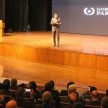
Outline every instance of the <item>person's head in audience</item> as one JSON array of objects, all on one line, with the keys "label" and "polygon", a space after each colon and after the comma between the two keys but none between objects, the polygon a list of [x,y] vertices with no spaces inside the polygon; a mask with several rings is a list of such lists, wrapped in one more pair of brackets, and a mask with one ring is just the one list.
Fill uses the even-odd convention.
[{"label": "person's head in audience", "polygon": [[68,94],[69,96],[72,92],[76,92],[76,86],[77,85],[73,84],[69,86],[68,89]]},{"label": "person's head in audience", "polygon": [[17,79],[13,78],[12,80],[11,78],[11,85],[13,86],[17,86]]},{"label": "person's head in audience", "polygon": [[32,90],[35,91],[37,87],[36,83],[33,81],[32,80],[29,84],[30,89],[34,89]]},{"label": "person's head in audience", "polygon": [[90,93],[91,93],[95,90],[97,90],[97,88],[93,86],[90,86]]},{"label": "person's head in audience", "polygon": [[10,80],[9,79],[5,79],[3,82],[3,87],[5,90],[9,90],[10,84]]},{"label": "person's head in audience", "polygon": [[106,95],[102,100],[101,104],[101,108],[108,108],[108,97]]},{"label": "person's head in audience", "polygon": [[99,92],[97,90],[93,90],[95,91],[92,91],[91,95],[91,99],[94,100],[99,100]]},{"label": "person's head in audience", "polygon": [[75,102],[74,104],[73,102],[72,108],[84,108],[84,105],[80,102]]},{"label": "person's head in audience", "polygon": [[67,90],[69,86],[76,83],[72,82],[69,82],[67,85]]},{"label": "person's head in audience", "polygon": [[44,93],[42,97],[43,101],[44,104],[49,105],[51,103],[52,97],[51,93],[48,91],[44,92]]},{"label": "person's head in audience", "polygon": [[51,82],[50,84],[49,82],[45,84],[45,91],[51,91],[52,89],[52,87]]},{"label": "person's head in audience", "polygon": [[52,80],[48,82],[51,83],[52,89],[54,89],[54,81]]},{"label": "person's head in audience", "polygon": [[78,101],[78,98],[76,93],[72,92],[69,96],[70,102],[70,104],[74,104],[73,103]]},{"label": "person's head in audience", "polygon": [[12,100],[7,103],[5,108],[17,108],[17,104],[16,101]]},{"label": "person's head in audience", "polygon": [[21,87],[17,89],[16,92],[16,99],[24,99],[24,89]]}]

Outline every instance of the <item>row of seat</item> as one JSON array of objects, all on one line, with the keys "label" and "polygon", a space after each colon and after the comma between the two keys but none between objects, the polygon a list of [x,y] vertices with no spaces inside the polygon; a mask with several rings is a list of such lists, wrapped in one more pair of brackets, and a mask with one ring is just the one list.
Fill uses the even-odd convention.
[{"label": "row of seat", "polygon": [[[0,96],[3,96],[4,98],[4,100],[6,103],[10,100],[11,96],[1,95]],[[70,106],[70,103],[60,102],[60,108],[62,108],[64,106]],[[101,108],[101,106],[97,106],[85,105],[85,108]],[[43,102],[43,100],[42,99],[38,99],[36,103],[38,104],[42,104]],[[56,102],[55,101],[51,101],[51,106],[56,107]],[[25,98],[26,100],[30,100],[32,98]],[[0,108],[2,108],[2,104],[0,104]],[[23,107],[19,107],[17,108],[21,108]]]}]

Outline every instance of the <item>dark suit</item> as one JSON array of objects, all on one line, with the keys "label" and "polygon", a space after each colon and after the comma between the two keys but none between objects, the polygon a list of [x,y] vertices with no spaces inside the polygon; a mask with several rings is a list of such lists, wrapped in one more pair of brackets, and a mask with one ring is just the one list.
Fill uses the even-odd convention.
[{"label": "dark suit", "polygon": [[15,93],[11,91],[7,90],[0,90],[0,95],[4,95],[11,96],[15,98]]},{"label": "dark suit", "polygon": [[61,90],[60,96],[68,96],[68,90]]},{"label": "dark suit", "polygon": [[[52,101],[53,99],[56,103],[56,107],[58,108],[60,103],[59,95],[56,94],[58,94],[57,91],[53,90],[51,91],[52,97]],[[39,98],[43,99],[42,98],[42,96],[45,91],[44,88],[41,92],[40,90]]]},{"label": "dark suit", "polygon": [[19,86],[15,86],[11,85],[9,89],[12,90],[16,90],[20,87]]},{"label": "dark suit", "polygon": [[[51,90],[51,94],[57,95],[57,97],[59,97],[59,93],[58,90]],[[39,91],[39,98],[42,98],[42,96],[45,91],[45,89],[41,89],[41,91]]]},{"label": "dark suit", "polygon": [[69,97],[70,96],[63,96],[60,98],[60,102],[70,103],[70,101],[68,100],[70,100]]},{"label": "dark suit", "polygon": [[[53,19],[52,17],[50,25],[51,24],[52,25],[52,29],[53,39],[54,45],[56,45],[56,35],[57,33],[57,38],[58,44],[59,46],[59,31],[61,23],[60,18],[57,18],[57,21],[54,17]],[[56,25],[56,23],[57,23],[57,24]]]},{"label": "dark suit", "polygon": [[54,108],[52,106],[43,104],[38,104],[34,107],[37,108]]},{"label": "dark suit", "polygon": [[91,100],[91,96],[88,94],[86,93],[88,92],[84,92],[81,96],[82,99],[87,99]]},{"label": "dark suit", "polygon": [[[68,96],[68,90],[61,90],[60,96]],[[75,92],[77,95],[79,98],[79,93],[77,92]]]},{"label": "dark suit", "polygon": [[59,94],[58,90],[51,90],[51,93],[57,95],[59,98]]},{"label": "dark suit", "polygon": [[17,99],[15,100],[17,103],[17,107],[21,107],[30,108],[34,108],[35,104],[35,103],[33,99],[29,100],[21,99]]},{"label": "dark suit", "polygon": [[101,106],[101,100],[87,100],[86,102],[85,100],[85,105],[89,105],[96,106]]}]

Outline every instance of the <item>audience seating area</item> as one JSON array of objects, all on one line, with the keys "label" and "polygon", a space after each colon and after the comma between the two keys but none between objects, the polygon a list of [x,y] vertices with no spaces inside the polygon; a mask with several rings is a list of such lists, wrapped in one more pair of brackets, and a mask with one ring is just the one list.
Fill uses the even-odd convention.
[{"label": "audience seating area", "polygon": [[[40,108],[38,105],[43,105],[41,108],[45,108],[43,106],[49,106],[46,108],[74,108],[74,103],[78,102],[84,105],[84,108],[101,108],[101,103],[103,98],[107,97],[106,94],[99,93],[97,88],[92,86],[83,93],[81,97],[79,97],[79,93],[77,92],[76,91],[77,88],[74,82],[69,82],[67,85],[67,90],[63,90],[63,92],[58,92],[58,90],[55,90],[54,87],[54,82],[52,80],[46,83],[44,87],[39,86],[38,87],[34,81],[32,81],[28,84],[23,84],[17,85],[17,79],[11,79],[11,81],[10,81],[7,79],[5,79],[0,85],[0,108],[5,108],[6,105],[9,101],[14,100],[17,102],[17,108]],[[106,92],[108,92],[107,89]],[[78,108],[80,107],[75,107]]]}]

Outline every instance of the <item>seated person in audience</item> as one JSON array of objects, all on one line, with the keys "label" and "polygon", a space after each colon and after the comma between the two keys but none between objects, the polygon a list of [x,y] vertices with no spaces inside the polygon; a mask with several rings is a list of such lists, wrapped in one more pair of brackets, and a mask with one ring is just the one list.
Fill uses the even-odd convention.
[{"label": "seated person in audience", "polygon": [[102,100],[101,104],[101,108],[108,108],[108,97],[106,95]]},{"label": "seated person in audience", "polygon": [[10,83],[9,79],[5,79],[3,82],[3,88],[5,89],[1,90],[0,91],[0,95],[6,95],[11,96],[15,98],[15,93],[9,90],[10,84]]},{"label": "seated person in audience", "polygon": [[72,105],[77,102],[78,102],[78,98],[76,94],[73,92],[69,95],[69,99],[70,107],[69,105],[67,106],[62,106],[62,108],[72,108]]},{"label": "seated person in audience", "polygon": [[69,82],[67,85],[67,90],[61,90],[60,96],[68,96],[68,87],[71,85],[76,83],[73,82]]},{"label": "seated person in audience", "polygon": [[17,108],[17,104],[16,101],[12,100],[7,103],[5,108]]},{"label": "seated person in audience", "polygon": [[38,104],[34,107],[37,108],[52,108],[51,104],[50,106],[52,98],[51,92],[47,91],[45,92],[44,93],[42,97],[43,101],[43,104]]},{"label": "seated person in audience", "polygon": [[93,86],[90,86],[90,90],[88,89],[82,94],[81,98],[84,99],[91,100],[91,96],[90,96],[92,92],[92,91],[97,90],[97,88]]},{"label": "seated person in audience", "polygon": [[51,83],[52,86],[51,93],[56,95],[59,96],[59,94],[58,90],[55,90],[54,85],[54,81],[52,80],[48,82]]},{"label": "seated person in audience", "polygon": [[101,100],[99,98],[99,94],[97,90],[93,90],[95,91],[92,91],[91,96],[91,100],[86,100],[85,103],[87,105],[97,106],[101,106]]},{"label": "seated person in audience", "polygon": [[[33,89],[34,94],[34,98],[37,100],[39,97],[39,91],[37,90],[37,86],[35,82],[33,81],[32,80],[29,84],[29,88],[32,89]],[[29,96],[30,98],[30,93],[28,94]],[[24,94],[26,95],[28,93]],[[25,97],[26,97],[27,96],[25,96]]]},{"label": "seated person in audience", "polygon": [[72,92],[69,96],[69,100],[71,105],[73,105],[73,103],[78,102],[78,98],[76,94],[77,93]]},{"label": "seated person in audience", "polygon": [[[47,82],[51,84],[51,93],[56,95],[59,96],[59,94],[58,90],[55,90],[54,85],[54,81],[52,79],[51,81]],[[40,94],[43,94],[45,91],[45,89],[41,89]]]},{"label": "seated person in audience", "polygon": [[11,78],[11,83],[10,90],[16,90],[20,87],[17,86],[17,79],[13,78],[12,80]]},{"label": "seated person in audience", "polygon": [[20,107],[30,108],[34,108],[35,104],[34,97],[34,92],[32,91],[30,92],[31,98],[30,100],[24,99],[25,95],[24,97],[24,89],[21,87],[17,89],[16,93],[16,97],[15,101],[17,102],[17,106]]},{"label": "seated person in audience", "polygon": [[54,93],[53,93],[50,91],[52,90],[52,86],[50,82],[49,82],[45,84],[45,91],[41,92],[39,95],[39,99],[40,97],[42,100],[42,96],[44,92],[47,91],[51,92],[51,94],[52,94],[52,101],[53,99],[56,103],[56,107],[59,107],[60,101],[59,96]]},{"label": "seated person in audience", "polygon": [[79,96],[79,95],[76,91],[76,86],[77,85],[73,84],[69,86],[68,89],[68,96],[61,96],[60,101],[63,102],[69,103],[69,96],[73,91],[75,93],[78,98]]}]

